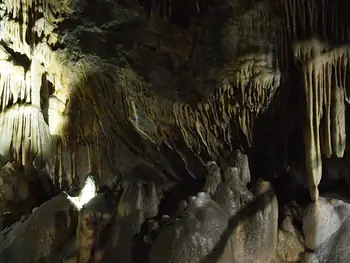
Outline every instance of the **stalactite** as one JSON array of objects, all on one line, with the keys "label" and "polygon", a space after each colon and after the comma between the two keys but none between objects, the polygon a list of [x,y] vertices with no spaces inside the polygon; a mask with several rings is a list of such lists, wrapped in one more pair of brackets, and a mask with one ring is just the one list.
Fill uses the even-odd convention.
[{"label": "stalactite", "polygon": [[[35,43],[26,43],[28,33],[30,37],[36,32],[40,37],[42,33],[46,36],[50,35],[50,44],[55,44],[57,41],[57,34],[52,32],[58,22],[62,22],[68,14],[72,13],[76,4],[76,0],[54,1],[56,0],[37,1],[27,0],[5,0],[4,3],[7,11],[5,16],[0,20],[0,39],[9,44],[14,51],[24,54],[29,58],[31,57]],[[45,16],[35,21],[35,17],[41,17],[42,15]]]},{"label": "stalactite", "polygon": [[304,75],[306,102],[306,106],[307,118],[306,123],[304,128],[305,152],[305,156],[306,160],[305,162],[306,170],[309,175],[309,186],[313,200],[318,200],[318,189],[317,187],[320,181],[322,174],[322,164],[320,146],[319,130],[321,113],[321,106],[319,100],[319,85],[318,72],[315,72],[313,67],[309,64],[306,70],[304,70]]},{"label": "stalactite", "polygon": [[26,82],[26,78],[25,69],[19,65],[15,65],[11,62],[6,60],[0,60],[0,66],[2,70],[0,73],[0,94],[2,99],[0,100],[1,110],[3,110],[9,106],[11,102],[17,102],[18,99],[25,100],[29,99],[29,101],[31,97],[30,90],[30,86],[28,86]]},{"label": "stalactite", "polygon": [[75,6],[77,2],[76,0],[66,0],[62,1],[52,0],[45,0],[41,1],[31,0],[3,0],[4,3],[9,13],[12,13],[12,19],[17,19],[23,17],[26,22],[28,16],[33,16],[33,14],[29,14],[28,10],[39,13],[42,12],[45,16],[47,18],[52,22],[61,22],[65,15],[69,14],[73,11]]},{"label": "stalactite", "polygon": [[[32,162],[39,160],[45,163],[54,155],[57,165],[53,165],[52,178],[55,182],[57,178],[60,188],[65,181],[72,185],[75,174],[74,164],[76,157],[71,162],[70,174],[65,174],[63,164],[68,143],[69,132],[77,130],[75,126],[78,123],[72,123],[69,101],[75,92],[76,85],[70,81],[76,81],[80,76],[76,70],[80,68],[79,63],[72,65],[69,50],[57,50],[53,51],[51,45],[57,43],[58,35],[52,31],[57,27],[57,23],[61,22],[72,12],[77,1],[73,0],[56,1],[52,0],[4,0],[1,8],[2,15],[0,23],[0,65],[1,69],[0,76],[0,130],[1,134],[0,143],[0,159],[3,161],[15,159],[24,165],[28,165]],[[54,87],[54,94],[49,99],[47,124],[40,108],[41,102],[40,91],[42,87],[42,77],[44,73]],[[52,146],[56,140],[56,136],[58,145],[56,151]]]},{"label": "stalactite", "polygon": [[346,145],[346,138],[345,115],[345,110],[344,93],[344,89],[338,86],[336,86],[332,91],[332,115],[331,113],[332,119],[332,143],[335,155],[340,158],[343,157]]},{"label": "stalactite", "polygon": [[[231,147],[231,137],[228,130],[231,122],[238,120],[249,141],[251,141],[254,119],[266,110],[277,88],[280,84],[280,72],[272,67],[272,54],[258,54],[245,57],[238,64],[237,68],[233,70],[229,69],[223,72],[224,77],[221,85],[212,96],[208,97],[206,101],[198,102],[196,108],[185,103],[173,102],[158,98],[157,107],[154,106],[156,96],[150,90],[146,89],[144,81],[129,69],[124,69],[116,74],[120,80],[116,80],[119,91],[125,94],[126,101],[124,110],[127,114],[127,119],[144,138],[158,145],[168,139],[168,135],[175,136],[175,131],[169,130],[169,127],[177,126],[182,135],[186,145],[191,149],[198,153],[204,150],[210,154],[217,153],[215,138],[222,136],[226,144]],[[78,96],[89,106],[91,111],[101,118],[103,114],[109,112],[108,101],[118,95],[111,90],[107,92],[113,85],[109,84],[103,88],[98,82],[91,78],[83,83],[79,89],[82,94]],[[167,132],[160,133],[155,124],[162,125]],[[236,94],[240,90],[244,99],[238,101]],[[101,105],[106,108],[101,108],[99,113],[92,105]],[[131,84],[138,93],[134,95],[134,91],[129,89]],[[98,77],[97,72],[90,75]],[[239,101],[247,104],[238,105]]]},{"label": "stalactite", "polygon": [[25,34],[27,29],[27,25],[25,24],[21,24],[17,21],[11,20],[10,21],[8,17],[3,17],[0,22],[0,40],[4,41],[6,43],[11,43],[11,48],[15,51],[24,54],[28,57],[32,56],[31,55],[31,51],[30,47],[26,41],[25,40]]},{"label": "stalactite", "polygon": [[34,60],[31,65],[31,68],[28,72],[22,65],[17,65],[13,62],[8,60],[0,60],[0,65],[4,70],[0,73],[0,93],[2,98],[1,105],[2,111],[10,105],[10,103],[16,103],[19,99],[28,103],[31,103],[36,106],[40,107],[40,98],[41,78],[44,70],[42,68],[39,63]]},{"label": "stalactite", "polygon": [[322,147],[322,151],[328,158],[331,157],[332,153],[333,153],[331,137],[331,105],[332,79],[331,80],[332,65],[328,64],[325,65],[322,65],[322,74],[324,86],[324,108],[325,106],[324,113],[324,127],[322,131],[323,135]]},{"label": "stalactite", "polygon": [[2,135],[0,138],[0,154],[2,158],[15,159],[22,162],[23,166],[29,163],[28,162],[33,160],[36,156],[40,156],[43,160],[47,160],[51,157],[52,151],[52,139],[50,134],[48,125],[45,122],[42,113],[39,108],[29,105],[21,105],[16,104],[9,109],[0,114],[0,132]]},{"label": "stalactite", "polygon": [[[344,94],[346,70],[346,66],[350,52],[350,48],[345,46],[341,47],[331,48],[316,39],[309,41],[305,41],[294,44],[295,57],[302,62],[302,67],[306,104],[306,123],[304,129],[305,157],[305,161],[309,185],[314,200],[318,199],[317,187],[321,179],[322,173],[322,154],[329,156],[333,153],[342,158],[345,148],[345,117]],[[321,149],[321,139],[322,137],[322,152]],[[323,117],[324,121],[320,122]]]},{"label": "stalactite", "polygon": [[240,93],[241,99],[234,103],[241,104],[237,107],[233,107],[238,110],[236,118],[237,118],[242,130],[247,137],[249,144],[252,144],[252,130],[254,126],[254,121],[269,105],[277,89],[280,85],[281,74],[278,68],[276,70],[273,66],[272,53],[265,54],[253,54],[244,56],[237,60],[236,64],[232,68],[228,67],[225,75],[233,77],[224,80],[222,87],[218,91],[224,93],[219,97],[223,98],[221,101],[222,112],[229,113],[229,109],[227,101],[230,97],[234,97],[230,94]]},{"label": "stalactite", "polygon": [[57,27],[57,26],[46,19],[44,18],[39,18],[35,23],[33,29],[34,33],[35,31],[39,37],[43,35],[47,37],[47,36],[51,36],[52,34],[56,35],[58,34],[53,33],[54,29],[58,28]]}]

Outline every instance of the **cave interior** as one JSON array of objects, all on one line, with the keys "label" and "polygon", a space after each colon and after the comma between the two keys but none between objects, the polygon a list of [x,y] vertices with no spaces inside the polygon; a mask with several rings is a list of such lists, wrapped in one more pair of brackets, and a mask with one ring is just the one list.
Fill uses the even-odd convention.
[{"label": "cave interior", "polygon": [[125,263],[277,263],[294,262],[317,263],[350,263],[350,249],[346,237],[350,232],[350,156],[347,135],[350,97],[346,93],[350,83],[348,63],[350,59],[350,2],[345,0],[31,0],[0,0],[0,263],[59,263],[108,263],[118,261]]}]

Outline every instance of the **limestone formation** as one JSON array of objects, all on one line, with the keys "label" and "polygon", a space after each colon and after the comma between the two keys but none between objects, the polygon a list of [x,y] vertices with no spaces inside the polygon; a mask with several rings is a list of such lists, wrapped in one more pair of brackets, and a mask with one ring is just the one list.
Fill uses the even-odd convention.
[{"label": "limestone formation", "polygon": [[[214,263],[343,262],[347,262],[348,254],[347,246],[349,185],[349,156],[346,137],[348,125],[350,38],[349,1],[338,0],[72,0],[0,0],[0,228],[0,262],[105,263],[189,262]],[[290,214],[285,213],[290,204],[296,207]]]},{"label": "limestone formation", "polygon": [[[330,200],[321,199],[319,204],[318,213],[322,211],[325,212],[322,218],[322,221],[326,221],[328,225],[324,225],[320,228],[322,223],[319,216],[316,217],[316,223],[307,222],[307,226],[304,230],[308,230],[307,228],[312,226],[313,229],[306,235],[306,245],[313,246],[314,255],[305,262],[320,262],[324,263],[329,262],[346,262],[349,255],[349,249],[347,244],[349,231],[349,222],[350,208],[349,204],[337,199],[328,199]],[[311,221],[309,212],[303,220]],[[315,212],[315,208],[310,208],[314,210]]]},{"label": "limestone formation", "polygon": [[31,262],[50,262],[54,258],[61,248],[75,232],[77,224],[77,212],[72,203],[68,200],[66,195],[63,194],[55,197],[35,210],[29,217],[20,222],[13,224],[11,228],[1,232],[0,239],[1,248],[0,253],[1,262],[9,262],[13,263],[26,261]]}]

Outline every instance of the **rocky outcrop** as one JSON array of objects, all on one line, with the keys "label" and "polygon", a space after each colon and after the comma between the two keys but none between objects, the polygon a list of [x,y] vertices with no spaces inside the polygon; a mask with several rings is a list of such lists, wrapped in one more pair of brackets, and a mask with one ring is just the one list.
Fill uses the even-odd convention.
[{"label": "rocky outcrop", "polygon": [[[270,183],[260,180],[255,183],[252,192],[246,185],[249,181],[250,169],[242,169],[247,158],[235,159],[238,167],[228,167],[223,173],[214,161],[207,164],[208,172],[203,190],[180,204],[176,213],[168,216],[161,209],[161,202],[164,198],[159,184],[151,180],[141,181],[136,178],[125,177],[126,181],[112,181],[96,195],[93,177],[89,175],[83,189],[77,197],[71,197],[64,192],[34,209],[32,213],[1,232],[0,237],[1,250],[0,255],[2,262],[16,262],[23,261],[23,255],[32,262],[62,262],[66,263],[99,262],[109,263],[118,260],[125,262],[262,262],[280,263],[285,262],[347,262],[347,238],[348,218],[350,214],[349,204],[337,199],[320,198],[317,202],[301,207],[294,202],[284,208],[284,219],[278,223],[279,207],[275,193]],[[83,203],[76,204],[76,199]]]},{"label": "rocky outcrop", "polygon": [[1,262],[22,262],[25,260],[29,262],[52,262],[56,255],[74,233],[77,226],[77,211],[64,193],[55,197],[34,210],[31,215],[1,232],[0,239],[0,256]]},{"label": "rocky outcrop", "polygon": [[[148,256],[150,262],[259,262],[271,262],[276,252],[278,231],[277,218],[277,200],[270,185],[266,182],[260,182],[257,186],[256,195],[250,192],[239,178],[238,168],[230,168],[224,174],[232,180],[236,180],[241,184],[229,184],[233,181],[222,181],[221,185],[227,184],[225,189],[231,188],[238,197],[232,200],[232,207],[236,209],[233,213],[224,201],[223,205],[219,199],[212,199],[209,192],[199,192],[196,197],[191,197],[176,215],[167,218],[157,219],[160,196],[154,195],[157,191],[153,182],[139,184],[133,183],[107,190],[93,198],[84,205],[80,211],[69,196],[64,193],[48,201],[36,209],[25,219],[2,232],[1,240],[3,249],[0,254],[9,261],[3,262],[17,262],[25,254],[31,252],[30,259],[34,262],[112,262],[117,259],[127,262],[145,262]],[[30,246],[21,246],[23,240],[34,238],[39,232],[41,238]],[[225,194],[218,185],[221,199]],[[136,248],[143,256],[134,254]],[[145,188],[151,189],[144,193]],[[246,199],[242,204],[241,199]],[[215,162],[211,166],[217,166]],[[145,232],[144,227],[149,228]],[[209,174],[208,179],[213,175]]]},{"label": "rocky outcrop", "polygon": [[337,199],[320,199],[317,207],[314,205],[310,205],[303,220],[304,221],[303,228],[304,229],[306,246],[313,249],[314,253],[313,254],[309,253],[306,258],[310,262],[346,262],[349,255],[349,249],[347,244],[348,237],[350,208],[349,204]]}]

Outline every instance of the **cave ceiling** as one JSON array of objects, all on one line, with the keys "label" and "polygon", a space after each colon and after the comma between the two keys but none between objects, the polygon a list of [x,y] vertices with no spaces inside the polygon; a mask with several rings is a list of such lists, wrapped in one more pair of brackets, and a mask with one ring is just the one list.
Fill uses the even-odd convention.
[{"label": "cave ceiling", "polygon": [[[316,0],[227,1],[109,0],[1,0],[0,5],[1,18],[0,25],[0,161],[14,160],[41,170],[45,169],[58,187],[64,188],[72,184],[76,177],[92,172],[99,173],[102,181],[107,181],[116,171],[124,171],[145,163],[153,166],[166,178],[176,182],[199,177],[198,172],[208,160],[228,160],[231,152],[236,148],[253,149],[260,130],[255,125],[260,120],[278,113],[283,124],[275,126],[283,133],[286,123],[299,123],[303,135],[300,152],[303,156],[308,184],[312,198],[317,200],[319,184],[322,176],[322,156],[343,157],[346,146],[345,110],[348,99],[349,22],[345,10],[350,7],[346,1]],[[301,114],[286,112],[286,98],[300,107]]]}]

